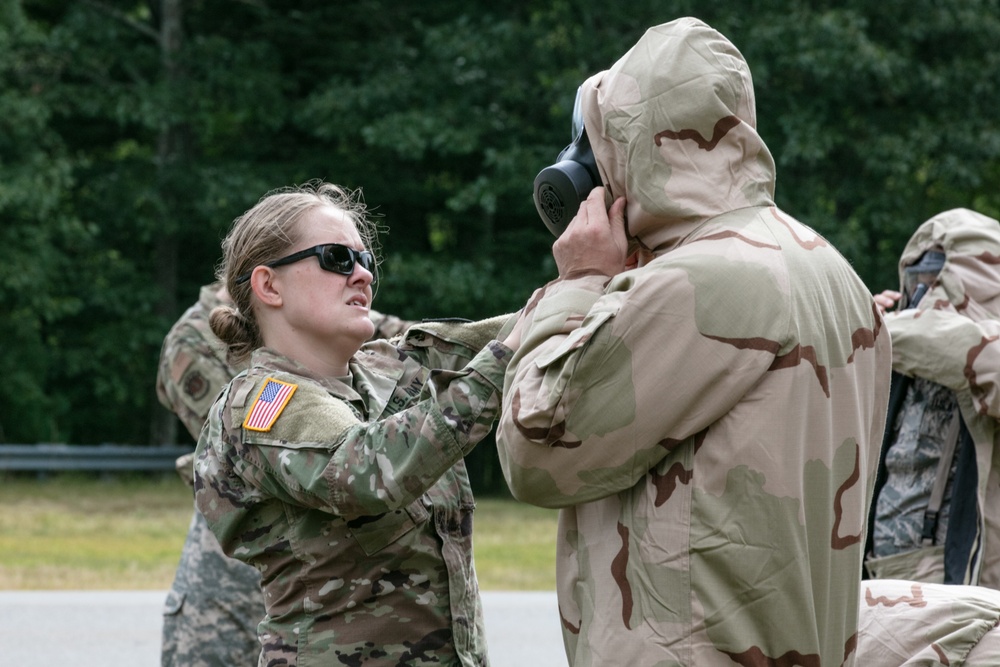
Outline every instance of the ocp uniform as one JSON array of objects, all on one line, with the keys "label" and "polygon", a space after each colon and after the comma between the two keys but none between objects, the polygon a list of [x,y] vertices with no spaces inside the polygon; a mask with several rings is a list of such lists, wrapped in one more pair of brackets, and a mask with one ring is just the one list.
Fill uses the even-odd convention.
[{"label": "ocp uniform", "polygon": [[[296,363],[265,349],[255,351],[249,372],[236,378],[221,396],[197,448],[198,505],[227,552],[260,568],[268,615],[260,626],[263,664],[284,658],[291,665],[325,665],[338,660],[350,663],[487,665],[481,605],[472,560],[472,515],[474,500],[462,457],[492,426],[510,350],[494,342],[474,356],[465,371],[434,373],[388,343],[370,343],[350,362],[350,378],[318,379]],[[282,410],[258,430],[244,428],[264,384],[271,380],[296,386]],[[452,367],[462,367],[474,346],[452,357]],[[434,390],[414,396],[414,389],[430,382]],[[487,327],[495,335],[501,319]]]}]

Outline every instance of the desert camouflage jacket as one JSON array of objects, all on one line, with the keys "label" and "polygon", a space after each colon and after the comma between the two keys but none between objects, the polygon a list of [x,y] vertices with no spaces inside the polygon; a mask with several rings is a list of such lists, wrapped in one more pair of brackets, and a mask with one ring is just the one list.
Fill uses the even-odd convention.
[{"label": "desert camouflage jacket", "polygon": [[[947,572],[958,571],[948,579],[954,583],[977,584],[1000,590],[1000,405],[1000,222],[973,211],[959,208],[943,212],[924,222],[909,240],[899,261],[900,284],[904,282],[904,270],[929,249],[944,250],[945,262],[935,282],[916,308],[889,313],[885,322],[892,339],[893,368],[904,375],[934,381],[955,392],[964,424],[974,445],[974,462],[971,477],[956,472],[948,539],[943,550],[922,550],[927,558],[951,560],[956,553],[962,557],[956,568],[950,561]],[[920,572],[941,572],[942,564],[913,561],[913,570],[894,573],[899,578],[918,579]],[[955,533],[963,512],[972,513],[972,527],[959,534]],[[955,455],[962,466],[961,442]]]},{"label": "desert camouflage jacket", "polygon": [[611,69],[589,78],[580,89],[585,126],[610,195],[627,197],[627,231],[656,256],[651,262],[613,277],[592,276],[556,281],[536,291],[527,305],[521,345],[507,371],[498,443],[503,470],[515,497],[537,505],[562,508],[557,545],[557,589],[567,651],[572,666],[659,665],[853,664],[865,520],[883,428],[890,375],[890,342],[870,292],[842,256],[818,234],[773,205],[774,163],[755,127],[752,81],[746,63],[732,43],[697,20],[685,19],[652,28]]},{"label": "desert camouflage jacket", "polygon": [[[264,348],[253,353],[250,369],[233,380],[214,407],[196,450],[196,503],[227,553],[260,569],[268,616],[259,627],[263,665],[485,665],[487,660],[481,608],[472,557],[472,494],[462,458],[489,432],[499,410],[501,386],[511,351],[494,340],[504,318],[469,324],[418,325],[409,330],[401,348],[384,341],[368,343],[350,363],[350,379],[318,378],[301,366]],[[261,420],[259,409],[272,392],[274,410]]]},{"label": "desert camouflage jacket", "polygon": [[977,586],[930,584],[904,580],[886,579],[861,582],[860,618],[858,646],[859,664],[868,667],[989,667],[1000,665],[1000,591]]}]

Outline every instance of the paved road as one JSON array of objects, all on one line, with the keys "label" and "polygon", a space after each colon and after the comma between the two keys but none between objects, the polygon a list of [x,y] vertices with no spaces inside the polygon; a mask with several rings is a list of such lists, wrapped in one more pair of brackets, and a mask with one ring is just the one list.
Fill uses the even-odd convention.
[{"label": "paved road", "polygon": [[[36,667],[158,667],[162,608],[165,592],[155,591],[127,592],[87,592],[0,592],[0,666],[30,665]],[[483,592],[484,607],[492,667],[565,667],[567,663],[562,646],[555,594],[547,592]]]}]

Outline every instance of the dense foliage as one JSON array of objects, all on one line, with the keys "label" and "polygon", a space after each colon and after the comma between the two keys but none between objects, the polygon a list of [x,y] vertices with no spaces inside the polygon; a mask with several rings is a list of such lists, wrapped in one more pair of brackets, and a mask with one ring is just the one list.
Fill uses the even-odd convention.
[{"label": "dense foliage", "polygon": [[1000,127],[995,120],[1000,104],[999,0],[846,0],[841,2],[638,0],[622,5],[592,2],[494,3],[445,0],[417,4],[369,0],[318,2],[169,0],[7,0],[0,5],[0,368],[0,442],[166,442],[178,438],[175,421],[156,404],[153,383],[161,336],[211,277],[227,225],[271,188],[318,178],[361,189],[385,227],[383,277],[375,307],[409,318],[444,315],[476,317],[519,308],[535,286],[555,276],[548,237],[530,202],[532,177],[568,142],[568,116],[576,88],[585,77],[610,65],[651,25],[685,15],[699,16],[726,34],[745,54],[756,79],[759,129],[777,159],[779,205],[827,235],[853,263],[873,290],[894,285],[897,254],[917,224],[943,209],[962,206],[999,216]]}]

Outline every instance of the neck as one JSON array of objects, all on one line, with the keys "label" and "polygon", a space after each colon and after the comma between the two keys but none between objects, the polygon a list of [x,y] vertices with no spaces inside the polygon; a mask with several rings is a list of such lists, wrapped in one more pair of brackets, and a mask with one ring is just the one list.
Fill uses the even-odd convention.
[{"label": "neck", "polygon": [[305,367],[318,377],[345,377],[349,372],[348,363],[364,341],[356,341],[343,336],[335,340],[318,340],[299,330],[288,328],[277,331],[262,327],[261,333],[265,346]]},{"label": "neck", "polygon": [[348,364],[350,357],[346,358],[324,354],[319,354],[314,350],[294,346],[290,347],[279,344],[268,344],[267,346],[284,356],[307,368],[312,373],[321,378],[341,378],[349,375],[349,368]]}]

